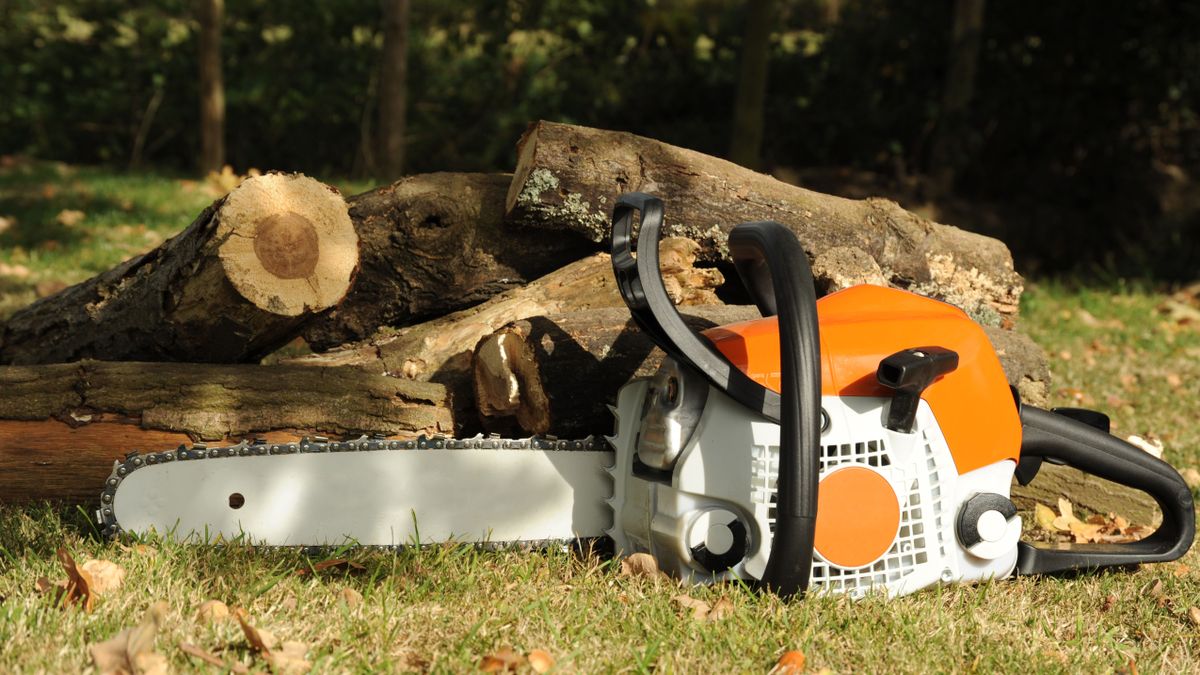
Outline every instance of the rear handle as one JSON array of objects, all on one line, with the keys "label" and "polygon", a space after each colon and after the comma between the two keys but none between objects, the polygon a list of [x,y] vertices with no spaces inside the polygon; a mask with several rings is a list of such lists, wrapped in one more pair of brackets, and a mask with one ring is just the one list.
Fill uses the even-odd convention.
[{"label": "rear handle", "polygon": [[1077,414],[1066,415],[1024,405],[1020,413],[1023,429],[1021,457],[1068,465],[1110,481],[1145,492],[1154,498],[1162,512],[1162,523],[1154,533],[1142,540],[1121,544],[1078,544],[1052,548],[1042,548],[1021,541],[1018,548],[1017,574],[1034,574],[1150,562],[1163,562],[1178,559],[1188,551],[1195,536],[1195,512],[1192,494],[1182,477],[1167,463],[1080,419]]}]

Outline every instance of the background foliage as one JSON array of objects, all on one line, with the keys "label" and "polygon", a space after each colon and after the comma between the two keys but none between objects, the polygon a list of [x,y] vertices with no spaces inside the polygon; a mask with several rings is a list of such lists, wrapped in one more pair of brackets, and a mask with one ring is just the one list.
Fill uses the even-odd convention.
[{"label": "background foliage", "polygon": [[[1004,237],[1024,268],[1194,278],[1200,238],[1200,197],[1191,177],[1200,166],[1200,3],[1193,1],[1050,3],[1015,0],[988,3],[967,143],[970,161],[957,182],[956,197],[935,205],[936,218]],[[727,151],[745,15],[743,3],[715,0],[511,0],[492,2],[414,0],[409,50],[408,170],[512,170],[514,142],[529,121],[542,118],[627,130],[722,156]],[[888,194],[911,208],[928,204],[922,186],[946,75],[953,4],[950,0],[840,0],[832,18],[829,0],[777,0],[765,118],[764,164],[781,176],[830,191]],[[75,162],[187,169],[197,153],[196,26],[187,0],[153,0],[136,4],[112,0],[0,0],[0,153],[20,153]],[[379,3],[370,0],[241,0],[226,7],[223,52],[228,113],[228,159],[236,168],[287,169],[326,175],[361,174],[371,137],[381,43]]]}]

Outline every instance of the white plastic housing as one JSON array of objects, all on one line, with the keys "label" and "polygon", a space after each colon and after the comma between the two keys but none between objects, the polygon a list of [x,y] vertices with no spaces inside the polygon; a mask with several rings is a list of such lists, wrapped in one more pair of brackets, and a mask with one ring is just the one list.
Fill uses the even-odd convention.
[{"label": "white plastic housing", "polygon": [[[621,551],[652,553],[662,569],[701,584],[728,578],[761,578],[769,557],[779,448],[779,426],[750,413],[715,388],[711,389],[699,425],[674,466],[669,483],[643,479],[632,472],[646,381],[635,381],[622,389],[616,413],[615,459],[614,528],[610,533]],[[1010,575],[1015,565],[1021,524],[1019,516],[1005,521],[1006,529],[997,539],[973,546],[974,554],[957,541],[955,522],[961,503],[977,493],[990,492],[1008,497],[1015,463],[1007,460],[960,475],[931,409],[921,401],[913,434],[889,431],[884,425],[889,398],[825,396],[821,403],[831,422],[822,435],[821,477],[846,464],[866,465],[885,477],[895,491],[900,507],[900,527],[890,549],[870,565],[845,569],[814,555],[810,589],[816,592],[846,593],[858,597],[875,590],[895,596],[909,593],[941,581],[970,581]],[[723,572],[709,573],[693,560],[691,549],[696,540],[696,520],[715,509],[736,514],[748,525],[748,553],[744,561]]]}]

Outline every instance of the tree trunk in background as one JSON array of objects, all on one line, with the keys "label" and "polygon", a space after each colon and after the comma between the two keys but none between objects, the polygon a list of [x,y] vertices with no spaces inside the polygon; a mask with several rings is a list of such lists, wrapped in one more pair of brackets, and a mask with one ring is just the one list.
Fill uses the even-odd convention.
[{"label": "tree trunk in background", "polygon": [[773,12],[773,0],[749,0],[741,54],[740,72],[735,103],[730,158],[733,162],[752,169],[758,169],[761,163],[761,148],[763,139],[769,53],[769,42]]},{"label": "tree trunk in background", "polygon": [[402,175],[405,156],[407,60],[409,12],[410,0],[383,0],[383,32],[384,36],[379,91],[379,135],[378,176],[381,180],[394,181]]},{"label": "tree trunk in background", "polygon": [[932,197],[936,199],[950,194],[959,173],[967,163],[969,126],[968,121],[969,104],[973,96],[981,41],[985,0],[955,0],[953,24],[940,117],[930,151]]},{"label": "tree trunk in background", "polygon": [[201,144],[200,169],[202,173],[221,170],[225,162],[224,128],[225,112],[225,99],[222,74],[220,42],[224,0],[198,0],[197,17],[200,25],[199,48],[199,74],[201,103],[200,108]]}]

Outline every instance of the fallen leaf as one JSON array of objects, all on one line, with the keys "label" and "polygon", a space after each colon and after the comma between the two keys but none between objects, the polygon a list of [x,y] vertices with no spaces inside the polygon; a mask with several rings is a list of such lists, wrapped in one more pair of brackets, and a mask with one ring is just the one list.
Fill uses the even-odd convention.
[{"label": "fallen leaf", "polygon": [[80,567],[89,574],[92,581],[91,590],[97,594],[104,594],[121,586],[126,575],[126,571],[118,565],[110,561],[96,559],[92,559],[85,562]]},{"label": "fallen leaf", "polygon": [[803,652],[792,650],[784,653],[779,659],[773,668],[769,671],[768,675],[797,675],[805,671],[806,658]]},{"label": "fallen leaf", "polygon": [[692,618],[698,620],[702,620],[707,617],[711,609],[710,605],[706,602],[683,594],[674,596],[673,601],[685,609],[691,610]]},{"label": "fallen leaf", "polygon": [[239,623],[250,646],[256,650],[265,657],[279,643],[273,633],[264,629],[257,629],[249,623],[250,618],[247,612],[241,608],[235,608],[231,611]]},{"label": "fallen leaf", "polygon": [[315,564],[298,569],[295,573],[299,576],[304,576],[311,573],[318,573],[330,570],[335,570],[350,573],[357,573],[365,571],[366,567],[359,563],[343,558],[322,561]]},{"label": "fallen leaf", "polygon": [[1177,389],[1182,387],[1183,383],[1181,376],[1175,373],[1169,373],[1166,377],[1166,381],[1171,388]]},{"label": "fallen leaf", "polygon": [[57,549],[57,556],[61,565],[68,576],[66,588],[61,598],[61,605],[65,607],[79,601],[85,610],[90,612],[93,604],[90,575],[85,571],[80,569],[65,548],[61,547]]},{"label": "fallen leaf", "polygon": [[346,587],[339,590],[338,595],[338,601],[351,609],[355,608],[362,604],[363,600],[363,596],[356,589]]},{"label": "fallen leaf", "polygon": [[1147,439],[1137,435],[1131,435],[1125,439],[1129,443],[1155,457],[1161,459],[1163,455],[1164,448],[1162,442],[1156,439]]},{"label": "fallen leaf", "polygon": [[40,594],[45,594],[56,589],[60,592],[65,591],[67,585],[66,581],[62,581],[51,583],[47,577],[41,576],[35,582],[36,591]]},{"label": "fallen leaf", "polygon": [[0,234],[2,234],[16,224],[17,221],[15,217],[7,216],[0,216]]},{"label": "fallen leaf", "polygon": [[90,646],[89,651],[98,671],[103,675],[122,673],[140,673],[148,675],[155,675],[167,672],[168,661],[162,656],[153,651],[155,635],[165,617],[168,607],[166,602],[160,601],[152,604],[137,627],[123,630],[109,640]]},{"label": "fallen leaf", "polygon": [[1056,516],[1052,509],[1038,502],[1035,506],[1035,520],[1038,526],[1044,530],[1051,531],[1055,530],[1054,523]]},{"label": "fallen leaf", "polygon": [[1189,467],[1180,471],[1181,475],[1188,486],[1194,490],[1200,488],[1200,471],[1195,468]]},{"label": "fallen leaf", "polygon": [[86,214],[80,210],[64,209],[57,214],[56,221],[66,227],[72,227],[77,225],[85,219]]},{"label": "fallen leaf", "polygon": [[218,600],[212,599],[204,602],[198,607],[195,618],[196,623],[213,623],[227,619],[230,614],[230,610],[226,604]]},{"label": "fallen leaf", "polygon": [[222,669],[229,669],[229,665],[225,661],[205,650],[195,645],[188,643],[181,643],[180,650],[189,655],[199,659],[204,662]]},{"label": "fallen leaf", "polygon": [[1191,569],[1187,564],[1177,562],[1172,564],[1172,572],[1173,576],[1178,577],[1186,576],[1190,573]]},{"label": "fallen leaf", "polygon": [[13,265],[5,263],[0,263],[0,276],[19,278],[27,278],[31,273],[28,267],[19,264]]},{"label": "fallen leaf", "polygon": [[665,575],[659,570],[657,560],[648,553],[640,552],[631,555],[622,559],[620,576],[627,577],[646,577],[657,578]]},{"label": "fallen leaf", "polygon": [[734,612],[734,605],[727,597],[721,597],[713,604],[712,608],[709,612],[707,619],[710,621],[718,621],[723,619],[730,615]]},{"label": "fallen leaf", "polygon": [[1188,612],[1188,617],[1191,623],[1195,626],[1200,627],[1200,607],[1190,606]]},{"label": "fallen leaf", "polygon": [[264,657],[275,673],[283,675],[294,675],[308,672],[312,666],[306,659],[308,648],[306,644],[296,641],[285,641],[279,649],[271,651]]},{"label": "fallen leaf", "polygon": [[484,672],[502,672],[515,671],[527,663],[527,659],[510,648],[506,647],[492,654],[487,655],[482,658],[479,664],[479,669]]},{"label": "fallen leaf", "polygon": [[1053,527],[1058,530],[1063,531],[1070,531],[1072,522],[1078,522],[1073,513],[1073,507],[1070,501],[1064,498],[1058,498],[1058,505],[1060,516],[1056,517],[1053,522]]},{"label": "fallen leaf", "polygon": [[1113,594],[1109,594],[1103,599],[1101,606],[1101,612],[1106,612],[1112,609],[1115,605],[1117,601],[1117,597]]},{"label": "fallen leaf", "polygon": [[527,654],[526,658],[530,666],[536,673],[543,674],[549,672],[555,665],[555,659],[546,651],[539,649],[534,649]]}]

